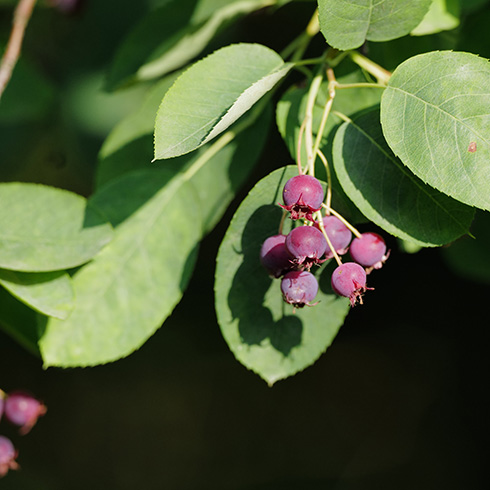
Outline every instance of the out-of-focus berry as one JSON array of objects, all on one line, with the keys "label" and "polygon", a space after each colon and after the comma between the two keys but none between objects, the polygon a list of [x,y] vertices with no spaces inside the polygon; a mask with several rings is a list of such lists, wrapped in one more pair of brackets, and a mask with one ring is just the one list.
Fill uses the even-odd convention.
[{"label": "out-of-focus berry", "polygon": [[39,400],[27,393],[19,391],[14,392],[10,393],[9,392],[5,401],[4,414],[6,419],[13,424],[19,426],[21,434],[25,434],[29,432],[36,423],[39,417],[45,414],[47,410],[45,405]]},{"label": "out-of-focus berry", "polygon": [[17,456],[17,452],[12,443],[7,437],[0,435],[0,478],[6,475],[10,469],[14,470],[19,468],[19,466],[15,460]]}]

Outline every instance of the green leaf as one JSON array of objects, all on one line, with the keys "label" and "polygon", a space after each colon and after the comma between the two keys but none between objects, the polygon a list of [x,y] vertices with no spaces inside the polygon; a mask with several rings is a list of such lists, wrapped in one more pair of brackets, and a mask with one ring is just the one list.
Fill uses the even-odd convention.
[{"label": "green leaf", "polygon": [[274,86],[282,78],[287,74],[293,65],[284,62],[278,54],[266,47],[256,44],[238,44],[223,48],[195,64],[180,76],[165,96],[158,112],[155,125],[155,159],[170,158],[188,153],[203,145],[224,131]]},{"label": "green leaf", "polygon": [[433,0],[429,10],[420,24],[416,28],[412,30],[411,35],[419,36],[431,34],[446,30],[454,29],[459,25],[460,5],[460,0]]},{"label": "green leaf", "polygon": [[19,301],[3,288],[0,287],[0,329],[34,355],[39,356],[37,321],[37,316],[36,312]]},{"label": "green leaf", "polygon": [[490,249],[490,213],[477,210],[474,222],[471,230],[474,237],[466,236],[441,250],[443,257],[452,270],[460,276],[481,283],[490,284],[490,257],[488,252]]},{"label": "green leaf", "polygon": [[70,277],[66,272],[60,271],[36,273],[28,273],[12,271],[0,269],[0,284],[14,296],[28,306],[45,315],[62,319],[66,319],[69,315],[74,305],[74,299],[73,290]]},{"label": "green leaf", "polygon": [[68,319],[63,321],[50,318],[44,326],[40,346],[45,366],[90,366],[116,360],[129,354],[142,345],[159,327],[180,300],[191,274],[196,256],[197,245],[202,233],[202,226],[199,205],[194,191],[183,175],[175,178],[172,171],[152,169],[132,172],[110,182],[93,196],[91,201],[107,215],[116,228],[114,239],[93,261],[82,268],[72,277],[76,296],[76,307]]},{"label": "green leaf", "polygon": [[395,70],[383,95],[381,105],[381,121],[385,138],[393,151],[420,179],[444,193],[464,203],[485,209],[490,209],[490,141],[488,137],[490,129],[490,65],[488,61],[472,54],[459,52],[431,52],[411,58],[403,63]]},{"label": "green leaf", "polygon": [[279,280],[272,280],[261,266],[259,260],[260,246],[267,237],[277,233],[283,211],[278,206],[283,186],[288,179],[297,173],[296,167],[286,167],[273,172],[257,184],[239,207],[232,220],[220,247],[217,260],[215,291],[217,317],[224,337],[229,347],[240,362],[263,378],[269,385],[294,374],[313,364],[332,342],[350,308],[345,298],[340,298],[331,292],[328,270],[320,276],[320,291],[316,298],[319,302],[316,306],[299,309],[293,315],[293,308],[282,300]]},{"label": "green leaf", "polygon": [[187,1],[174,0],[165,3],[162,7],[148,13],[136,26],[123,43],[117,53],[107,79],[107,88],[111,90],[128,83],[157,78],[185,65],[202,51],[221,29],[241,16],[255,10],[273,4],[275,0],[253,0],[227,1],[205,0],[199,2],[195,0]]},{"label": "green leaf", "polygon": [[365,216],[391,234],[424,246],[439,246],[450,242],[467,232],[473,217],[473,209],[450,198],[425,184],[408,170],[392,153],[383,137],[379,119],[379,110],[372,110],[341,125],[334,138],[333,153],[335,171],[344,190]]},{"label": "green leaf", "polygon": [[321,31],[330,45],[336,49],[347,50],[360,47],[367,40],[379,42],[394,39],[406,35],[420,23],[429,9],[433,0],[386,0],[382,1],[368,0],[318,0]]},{"label": "green leaf", "polygon": [[82,197],[71,192],[42,185],[25,183],[2,183],[0,187],[0,199],[2,206],[0,213],[0,266],[8,269],[29,272],[41,272],[71,268],[85,263],[97,254],[112,238],[112,229],[109,223]]}]

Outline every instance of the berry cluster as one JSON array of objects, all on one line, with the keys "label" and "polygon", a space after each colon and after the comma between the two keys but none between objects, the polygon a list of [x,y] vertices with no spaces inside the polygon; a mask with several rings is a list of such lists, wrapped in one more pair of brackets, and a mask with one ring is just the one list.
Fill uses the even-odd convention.
[{"label": "berry cluster", "polygon": [[[46,406],[39,400],[27,393],[20,391],[14,391],[7,394],[0,389],[0,421],[3,417],[8,421],[19,428],[20,434],[24,435],[28,433],[36,423],[39,417],[46,413]],[[18,453],[11,440],[0,434],[0,478],[6,475],[9,470],[15,470],[20,467],[16,461]]]},{"label": "berry cluster", "polygon": [[[388,257],[385,241],[380,235],[370,232],[361,234],[351,226],[347,226],[345,220],[331,214],[322,217],[320,211],[325,206],[329,212],[330,207],[323,205],[324,193],[322,185],[316,178],[309,175],[300,174],[288,180],[283,189],[284,205],[279,205],[290,213],[291,220],[303,220],[303,224],[294,228],[288,235],[278,234],[267,238],[262,245],[260,255],[261,263],[273,278],[281,278],[281,289],[284,300],[296,308],[313,305],[313,301],[318,291],[318,281],[310,271],[313,265],[319,265],[334,256],[339,266],[333,272],[331,280],[333,290],[338,294],[349,298],[353,307],[357,302],[362,303],[362,296],[366,290],[371,289],[366,286],[366,276],[374,269],[379,269]],[[342,263],[339,256],[349,252],[353,262]],[[357,235],[352,241],[352,229]]]}]

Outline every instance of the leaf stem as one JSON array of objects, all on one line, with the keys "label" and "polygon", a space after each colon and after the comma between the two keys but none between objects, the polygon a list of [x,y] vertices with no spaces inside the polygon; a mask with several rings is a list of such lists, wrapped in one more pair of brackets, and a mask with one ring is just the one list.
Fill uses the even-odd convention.
[{"label": "leaf stem", "polygon": [[376,88],[385,89],[386,85],[379,83],[360,82],[358,83],[342,84],[336,83],[336,89],[338,90],[354,88]]},{"label": "leaf stem", "polygon": [[318,15],[318,9],[316,9],[307,26],[306,29],[287,46],[282,50],[280,54],[283,59],[285,59],[291,56],[291,62],[297,62],[301,59],[311,40],[320,30]]},{"label": "leaf stem", "polygon": [[14,12],[13,25],[5,52],[0,63],[0,99],[11,77],[14,68],[20,55],[21,49],[26,27],[31,16],[36,0],[20,0]]},{"label": "leaf stem", "polygon": [[352,61],[362,68],[375,77],[380,85],[386,86],[391,76],[390,72],[374,62],[357,51],[348,51],[349,55]]}]

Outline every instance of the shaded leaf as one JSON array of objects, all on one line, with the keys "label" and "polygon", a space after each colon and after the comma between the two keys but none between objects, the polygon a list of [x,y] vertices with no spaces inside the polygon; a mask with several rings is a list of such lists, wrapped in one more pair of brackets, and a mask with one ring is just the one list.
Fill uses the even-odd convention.
[{"label": "shaded leaf", "polygon": [[117,52],[107,80],[107,88],[110,90],[127,83],[157,78],[183,66],[200,53],[223,27],[245,14],[268,5],[274,4],[274,0],[254,0],[224,1],[208,0],[200,1],[194,0],[186,1],[174,0],[167,2],[159,8],[150,12],[135,27]]},{"label": "shaded leaf", "polygon": [[423,246],[439,246],[450,242],[467,232],[473,217],[473,209],[450,198],[425,184],[408,170],[392,153],[383,137],[379,119],[379,110],[372,110],[355,118],[350,122],[345,122],[338,130],[334,138],[333,153],[335,171],[344,190],[365,216],[391,234],[417,243]]},{"label": "shaded leaf", "polygon": [[368,0],[318,0],[321,31],[330,45],[335,48],[342,50],[347,50],[360,47],[366,40],[375,41],[386,41],[406,35],[420,23],[429,9],[433,0],[386,0],[382,1]]},{"label": "shaded leaf", "polygon": [[3,288],[0,287],[0,329],[34,355],[39,356],[38,341],[37,316],[36,312],[19,301]]},{"label": "shaded leaf", "polygon": [[37,184],[21,183],[2,183],[0,187],[0,199],[3,209],[0,213],[0,266],[12,270],[31,272],[37,272],[67,269],[83,264],[96,255],[112,238],[112,227],[83,197],[68,191]]},{"label": "shaded leaf", "polygon": [[464,203],[485,209],[490,209],[490,142],[488,136],[490,129],[490,65],[487,60],[468,53],[446,51],[428,53],[413,57],[403,63],[395,70],[383,95],[381,105],[381,121],[385,138],[393,151],[420,179],[444,193]]},{"label": "shaded leaf", "polygon": [[33,309],[45,315],[63,319],[68,317],[74,305],[74,301],[73,290],[70,277],[66,272],[61,271],[34,273],[28,273],[12,271],[0,269],[0,285],[6,289],[14,296],[22,302]]},{"label": "shaded leaf", "polygon": [[284,62],[278,54],[266,47],[256,44],[238,44],[223,48],[195,64],[180,76],[165,96],[159,109],[155,124],[155,159],[170,158],[188,153],[203,145],[224,131],[287,74],[293,65]]},{"label": "shaded leaf", "polygon": [[271,173],[257,184],[239,207],[232,220],[218,252],[215,287],[216,311],[222,334],[237,360],[256,373],[271,385],[278,380],[291,376],[314,363],[332,342],[350,308],[345,298],[340,298],[331,292],[328,268],[323,274],[317,273],[320,278],[320,291],[317,296],[318,304],[313,307],[306,307],[293,313],[293,308],[282,300],[279,280],[272,280],[259,263],[259,253],[261,245],[266,238],[277,233],[282,213],[278,205],[284,183],[298,172],[296,167],[285,167]]}]

